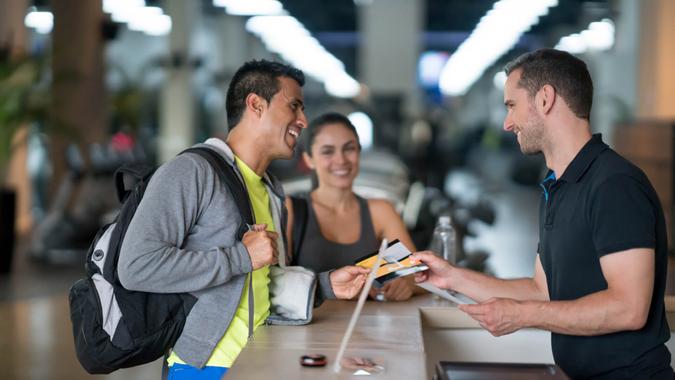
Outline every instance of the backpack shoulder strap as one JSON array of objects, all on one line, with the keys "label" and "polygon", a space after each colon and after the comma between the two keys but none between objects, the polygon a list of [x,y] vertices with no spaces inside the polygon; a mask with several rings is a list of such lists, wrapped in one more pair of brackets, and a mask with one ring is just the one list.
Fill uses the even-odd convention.
[{"label": "backpack shoulder strap", "polygon": [[237,239],[241,240],[244,234],[248,229],[247,224],[251,225],[255,223],[253,211],[247,191],[245,187],[234,170],[219,154],[208,148],[200,147],[193,147],[183,151],[182,153],[193,153],[198,155],[207,161],[221,180],[229,189],[237,206],[243,222],[238,231]]},{"label": "backpack shoulder strap", "polygon": [[293,231],[292,235],[293,247],[293,252],[292,265],[296,265],[299,259],[302,245],[303,244],[308,216],[308,204],[307,200],[301,197],[294,196],[290,196],[293,209]]},{"label": "backpack shoulder strap", "polygon": [[114,178],[117,196],[120,203],[123,203],[138,183],[148,180],[151,177],[155,170],[153,166],[135,163],[133,164],[124,164],[115,171]]},{"label": "backpack shoulder strap", "polygon": [[[119,283],[117,268],[121,246],[130,223],[144,194],[148,184],[154,172],[153,168],[147,169],[149,170],[140,176],[137,170],[129,171],[125,170],[129,167],[122,167],[115,172],[115,179],[118,195],[122,205],[118,214],[115,220],[115,227],[111,232],[108,248],[107,255],[103,269],[103,277],[111,283]],[[97,236],[92,246],[99,240]]]}]

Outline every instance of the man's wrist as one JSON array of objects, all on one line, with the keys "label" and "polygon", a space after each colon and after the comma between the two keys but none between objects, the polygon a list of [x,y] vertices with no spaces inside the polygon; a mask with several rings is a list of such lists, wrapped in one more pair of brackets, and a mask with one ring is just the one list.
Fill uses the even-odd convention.
[{"label": "man's wrist", "polygon": [[538,326],[537,319],[541,304],[541,302],[535,301],[519,301],[519,310],[520,308],[519,316],[521,328],[535,328]]},{"label": "man's wrist", "polygon": [[465,283],[463,278],[464,272],[461,268],[451,265],[446,278],[446,288],[449,290],[457,291],[461,293],[462,292],[460,288],[461,284]]}]

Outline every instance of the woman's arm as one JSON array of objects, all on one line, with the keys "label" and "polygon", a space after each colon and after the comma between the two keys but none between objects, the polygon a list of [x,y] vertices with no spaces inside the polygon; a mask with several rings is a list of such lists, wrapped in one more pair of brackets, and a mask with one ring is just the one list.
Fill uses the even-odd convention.
[{"label": "woman's arm", "polygon": [[415,246],[406,227],[401,218],[389,201],[382,199],[369,199],[368,204],[376,235],[379,240],[386,238],[389,242],[398,239],[412,252],[418,251]]},{"label": "woman's arm", "polygon": [[[413,253],[417,250],[407,229],[401,218],[393,206],[389,201],[382,199],[369,199],[368,204],[376,235],[378,239],[386,238],[388,241],[399,240]],[[425,290],[415,285],[413,276],[407,276],[389,282],[380,290],[384,292],[385,299],[399,301],[406,300],[416,294],[425,294]],[[371,295],[373,295],[378,291],[372,291]]]}]

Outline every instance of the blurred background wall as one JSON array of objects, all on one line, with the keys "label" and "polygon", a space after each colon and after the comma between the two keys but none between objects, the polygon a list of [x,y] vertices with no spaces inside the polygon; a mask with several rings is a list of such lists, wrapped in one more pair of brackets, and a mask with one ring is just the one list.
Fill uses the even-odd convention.
[{"label": "blurred background wall", "polygon": [[[675,2],[668,0],[536,0],[500,1],[476,0],[342,0],[319,2],[308,0],[195,0],[0,0],[0,171],[3,187],[2,213],[13,213],[0,229],[14,231],[18,241],[47,239],[48,232],[63,237],[26,250],[39,258],[46,245],[85,246],[91,240],[88,234],[113,214],[116,206],[110,183],[113,170],[123,162],[163,163],[187,146],[212,136],[226,137],[225,91],[233,72],[246,60],[264,58],[288,62],[304,70],[309,79],[305,91],[308,117],[332,110],[349,114],[358,126],[373,168],[395,162],[388,170],[398,171],[400,189],[393,191],[402,211],[412,182],[457,199],[465,194],[451,194],[452,173],[467,172],[492,184],[509,184],[535,190],[545,168],[541,157],[522,157],[514,137],[502,131],[503,64],[523,53],[544,47],[556,47],[577,54],[588,63],[596,87],[591,126],[614,147],[640,165],[654,182],[668,215],[672,220],[675,72]],[[285,181],[306,178],[307,171],[297,159],[274,164],[272,170]],[[66,230],[49,232],[57,224]]]}]

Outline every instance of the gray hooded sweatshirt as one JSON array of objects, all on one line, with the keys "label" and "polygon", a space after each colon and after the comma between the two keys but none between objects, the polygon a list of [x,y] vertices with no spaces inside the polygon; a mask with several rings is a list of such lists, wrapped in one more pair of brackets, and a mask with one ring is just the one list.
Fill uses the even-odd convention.
[{"label": "gray hooded sweatshirt", "polygon": [[[118,266],[118,273],[121,284],[131,290],[160,293],[190,293],[198,299],[189,314],[182,333],[174,347],[174,352],[186,363],[199,368],[203,367],[230,324],[240,301],[247,274],[253,270],[247,248],[235,238],[242,219],[229,191],[204,159],[194,154],[187,153],[180,155],[158,168],[150,182],[130,224],[121,248]],[[276,230],[279,234],[278,250],[280,255],[285,254],[285,237],[286,213],[282,188],[273,176],[266,174],[263,181],[270,197],[270,206]],[[213,138],[198,146],[211,148],[222,156],[244,182],[234,161],[234,154],[222,140]],[[319,275],[319,304],[323,298],[334,298],[327,273]]]}]

